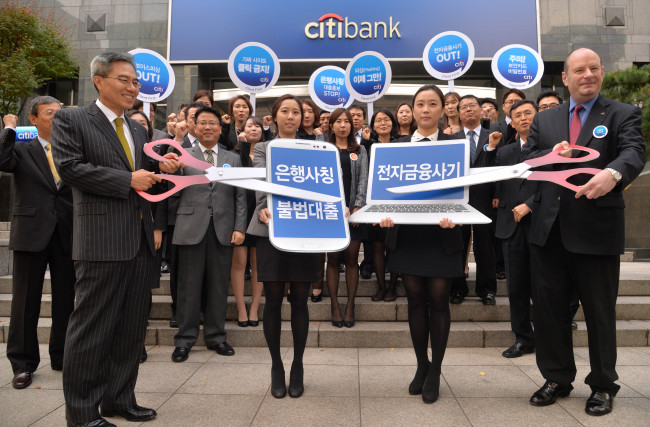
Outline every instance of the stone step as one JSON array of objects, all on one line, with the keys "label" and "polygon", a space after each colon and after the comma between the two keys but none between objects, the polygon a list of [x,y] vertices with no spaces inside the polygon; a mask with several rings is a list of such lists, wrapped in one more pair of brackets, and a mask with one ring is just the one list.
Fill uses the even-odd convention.
[{"label": "stone step", "polygon": [[[407,348],[412,346],[407,322],[357,322],[353,328],[335,328],[329,322],[311,321],[307,343],[309,347],[386,348]],[[448,343],[448,347],[508,347],[515,341],[508,322],[452,322]],[[650,321],[634,321],[618,320],[617,325],[617,347],[634,347],[649,346],[648,335],[650,331]],[[226,322],[227,341],[235,347],[266,347],[262,324],[257,327],[239,328],[235,322]],[[167,321],[154,321],[149,322],[145,344],[150,345],[159,345],[174,346],[173,338],[178,329],[168,327]],[[578,322],[578,329],[573,332],[573,342],[575,347],[588,345],[586,326],[584,322]],[[38,329],[39,343],[48,343],[51,326],[51,319],[40,319]],[[290,323],[285,321],[282,325],[281,346],[288,347],[293,346]],[[0,342],[6,342],[9,324],[9,319],[0,317]],[[203,334],[200,333],[196,346],[204,346]]]},{"label": "stone step", "polygon": [[0,222],[0,231],[10,231],[11,222]]},{"label": "stone step", "polygon": [[4,231],[0,230],[0,240],[8,240],[10,236],[10,231]]},{"label": "stone step", "polygon": [[[484,306],[479,298],[468,297],[462,304],[450,304],[452,321],[510,322],[509,302],[507,297],[496,297],[497,303],[493,306]],[[385,322],[393,322],[406,321],[408,314],[407,302],[405,297],[399,297],[393,302],[374,302],[368,297],[357,297],[355,301],[355,316],[358,321]],[[618,320],[650,320],[650,296],[625,296],[618,298],[616,310]],[[170,296],[154,295],[149,319],[168,320],[172,317]],[[329,322],[331,318],[331,308],[330,299],[326,297],[319,303],[308,302],[311,320]],[[11,295],[3,294],[0,298],[0,316],[9,317],[11,312]],[[51,318],[51,295],[44,295],[42,299],[40,316],[44,318]],[[226,319],[236,319],[238,315],[235,298],[231,296],[228,300],[226,314]],[[282,320],[290,320],[290,304],[284,299],[282,309]],[[259,317],[263,318],[265,299],[263,296],[258,311]],[[576,314],[576,320],[585,320],[581,307]],[[348,298],[340,297],[339,302],[343,311]],[[245,297],[246,306],[250,307],[251,297]]]}]

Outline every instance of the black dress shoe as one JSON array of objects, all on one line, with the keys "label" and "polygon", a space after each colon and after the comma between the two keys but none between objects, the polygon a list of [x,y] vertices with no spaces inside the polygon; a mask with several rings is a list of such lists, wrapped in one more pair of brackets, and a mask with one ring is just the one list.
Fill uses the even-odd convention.
[{"label": "black dress shoe", "polygon": [[23,389],[29,386],[32,382],[32,373],[28,372],[22,372],[24,373],[19,373],[14,375],[12,382],[12,386],[16,389]]},{"label": "black dress shoe", "polygon": [[428,375],[422,389],[422,399],[424,403],[431,404],[437,400],[439,396],[440,374],[432,375]]},{"label": "black dress shoe", "polygon": [[189,352],[189,348],[185,347],[176,347],[171,356],[172,361],[177,362],[183,362],[187,360],[188,358]]},{"label": "black dress shoe", "polygon": [[557,397],[567,397],[573,388],[572,386],[563,386],[557,383],[550,381],[546,381],[542,387],[532,395],[529,401],[531,405],[538,406],[547,406],[555,403]]},{"label": "black dress shoe", "polygon": [[344,321],[342,320],[337,321],[333,320],[331,322],[333,326],[338,328],[342,328],[344,324]]},{"label": "black dress shoe", "polygon": [[372,263],[361,264],[363,265],[360,268],[360,276],[364,279],[370,279],[374,270]]},{"label": "black dress shoe", "polygon": [[259,326],[259,320],[248,320],[248,326],[252,327],[256,327]]},{"label": "black dress shoe", "polygon": [[251,280],[252,276],[250,268],[246,268],[245,273],[245,280]]},{"label": "black dress shoe", "polygon": [[140,422],[150,420],[156,417],[157,414],[155,410],[149,408],[145,408],[137,405],[133,405],[132,407],[124,409],[106,410],[102,408],[101,412],[102,416],[107,417],[111,417],[118,416],[122,417],[128,421]]},{"label": "black dress shoe", "polygon": [[175,315],[170,319],[169,323],[170,327],[174,328],[178,328],[179,326]]},{"label": "black dress shoe", "polygon": [[235,353],[234,349],[226,342],[224,340],[224,342],[213,345],[207,346],[208,349],[216,351],[219,355],[226,356],[233,356]]},{"label": "black dress shoe", "polygon": [[522,356],[525,354],[529,354],[534,352],[534,346],[530,345],[530,346],[520,342],[514,342],[516,343],[502,353],[503,357],[510,358],[514,358]]},{"label": "black dress shoe", "polygon": [[317,303],[322,301],[322,292],[318,294],[314,294],[312,291],[312,293],[310,296],[311,300],[313,303]]},{"label": "black dress shoe", "polygon": [[484,305],[494,305],[496,304],[496,300],[494,295],[490,293],[489,293],[482,297],[482,301]]},{"label": "black dress shoe", "polygon": [[67,424],[68,427],[116,427],[116,425],[112,423],[101,417],[97,419],[87,423],[75,424],[77,423],[72,423],[68,421]]},{"label": "black dress shoe", "polygon": [[344,320],[343,322],[343,326],[345,326],[347,328],[351,328],[355,326],[355,320],[353,319],[351,320]]},{"label": "black dress shoe", "polygon": [[55,361],[51,360],[51,369],[57,371],[62,371],[63,367],[63,365],[62,361]]},{"label": "black dress shoe", "polygon": [[571,322],[571,326],[572,330],[577,330],[578,328],[578,326],[576,322],[572,320]]},{"label": "black dress shoe", "polygon": [[200,316],[199,319],[200,325],[204,325],[205,321],[205,316],[203,312],[200,312]]},{"label": "black dress shoe", "polygon": [[148,356],[145,348],[143,348],[139,358],[139,363],[143,363],[147,360]]},{"label": "black dress shoe", "polygon": [[496,279],[499,280],[505,280],[507,277],[505,272],[500,272],[496,274]]},{"label": "black dress shoe", "polygon": [[161,267],[161,273],[170,273],[170,268],[168,264],[163,264]]},{"label": "black dress shoe", "polygon": [[285,373],[283,368],[279,369],[273,369],[272,367],[271,374],[272,383],[271,386],[271,392],[272,396],[278,399],[284,398],[286,396],[287,390],[285,379]]},{"label": "black dress shoe", "polygon": [[304,386],[303,382],[304,370],[302,365],[292,364],[290,375],[290,381],[288,390],[289,396],[293,398],[297,398],[301,396],[304,392]]},{"label": "black dress shoe", "polygon": [[239,321],[237,322],[239,327],[248,327],[249,325],[249,321],[247,320],[245,321]]},{"label": "black dress shoe", "polygon": [[450,303],[453,304],[459,304],[463,302],[466,295],[466,293],[461,290],[453,290],[451,294],[450,299]]},{"label": "black dress shoe", "polygon": [[601,392],[593,391],[586,403],[585,412],[590,415],[597,416],[606,415],[612,411],[613,401],[613,396],[610,394],[605,392]]}]

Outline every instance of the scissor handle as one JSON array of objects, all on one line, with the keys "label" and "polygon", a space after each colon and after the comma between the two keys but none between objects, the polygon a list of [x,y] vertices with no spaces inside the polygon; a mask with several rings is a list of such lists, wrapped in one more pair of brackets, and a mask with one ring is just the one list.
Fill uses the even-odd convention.
[{"label": "scissor handle", "polygon": [[151,202],[159,202],[165,199],[171,195],[191,185],[198,184],[210,183],[210,180],[204,175],[191,175],[185,176],[161,174],[156,174],[157,177],[163,180],[174,182],[174,187],[163,193],[153,195],[140,190],[137,190],[140,196]]},{"label": "scissor handle", "polygon": [[601,169],[591,168],[577,168],[575,169],[569,169],[562,171],[537,171],[531,172],[527,179],[530,180],[537,180],[553,182],[554,183],[576,192],[580,189],[580,186],[572,184],[567,181],[569,177],[581,174],[585,174],[594,175],[594,176],[602,171]]},{"label": "scissor handle", "polygon": [[523,162],[532,167],[536,167],[545,165],[563,163],[571,163],[586,162],[597,158],[601,155],[598,151],[587,147],[576,145],[569,145],[569,148],[589,153],[588,155],[581,157],[564,157],[559,155],[559,152],[564,150],[563,149],[553,150],[549,153],[541,157],[526,160]]},{"label": "scissor handle", "polygon": [[214,165],[200,160],[194,157],[183,148],[177,141],[170,139],[162,139],[145,144],[143,150],[145,154],[154,159],[163,162],[171,160],[163,157],[154,151],[154,147],[160,145],[168,145],[174,147],[180,154],[178,160],[188,166],[190,166],[200,170],[206,170]]}]

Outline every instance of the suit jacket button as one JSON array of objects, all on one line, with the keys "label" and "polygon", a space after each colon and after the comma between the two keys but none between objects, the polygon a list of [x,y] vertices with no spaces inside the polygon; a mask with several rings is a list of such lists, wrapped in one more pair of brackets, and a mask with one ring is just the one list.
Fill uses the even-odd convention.
[{"label": "suit jacket button", "polygon": [[560,196],[558,196],[558,202],[560,200]]},{"label": "suit jacket button", "polygon": [[58,214],[56,210],[52,210],[52,212],[55,216],[56,215]]}]

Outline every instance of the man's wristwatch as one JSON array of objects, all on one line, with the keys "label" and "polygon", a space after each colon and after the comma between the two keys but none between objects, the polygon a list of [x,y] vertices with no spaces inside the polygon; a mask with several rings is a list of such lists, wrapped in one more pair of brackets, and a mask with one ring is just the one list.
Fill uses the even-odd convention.
[{"label": "man's wristwatch", "polygon": [[617,182],[617,183],[621,181],[622,177],[621,173],[612,168],[606,168],[605,170],[609,171],[611,173],[612,177],[613,180]]}]

